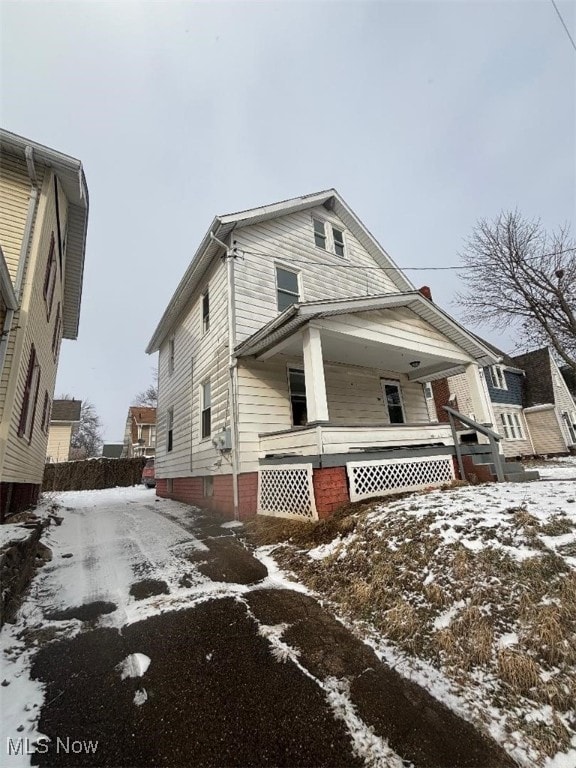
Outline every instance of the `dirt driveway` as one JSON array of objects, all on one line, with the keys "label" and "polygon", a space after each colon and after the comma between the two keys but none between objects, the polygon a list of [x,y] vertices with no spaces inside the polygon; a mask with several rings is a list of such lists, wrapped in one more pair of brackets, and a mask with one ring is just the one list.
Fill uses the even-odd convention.
[{"label": "dirt driveway", "polygon": [[[27,765],[23,742],[34,764],[45,766],[357,766],[512,766],[512,761],[498,748],[422,690],[382,664],[370,648],[355,638],[311,597],[290,586],[271,566],[254,558],[237,539],[234,527],[221,526],[184,505],[156,498],[153,491],[136,488],[60,495],[62,525],[50,528],[48,541],[54,559],[38,573],[18,624],[8,629],[2,643],[6,659],[2,692],[11,729],[2,766]],[[30,658],[30,676],[21,659]]]}]

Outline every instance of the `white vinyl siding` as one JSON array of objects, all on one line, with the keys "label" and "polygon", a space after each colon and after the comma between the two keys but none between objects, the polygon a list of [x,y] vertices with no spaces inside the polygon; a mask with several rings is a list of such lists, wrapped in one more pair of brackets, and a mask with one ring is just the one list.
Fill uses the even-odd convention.
[{"label": "white vinyl siding", "polygon": [[530,433],[534,447],[534,452],[539,455],[567,453],[566,440],[559,422],[559,417],[554,407],[551,404],[549,408],[543,407],[537,407],[533,409],[525,409],[524,414]]},{"label": "white vinyl siding", "polygon": [[[350,232],[346,231],[346,262],[371,269],[346,269],[341,258],[317,247],[314,241],[312,220],[315,216],[315,210],[295,213],[235,230],[235,237],[239,251],[246,251],[244,259],[236,262],[235,269],[237,336],[236,343],[240,343],[278,314],[275,265],[280,261],[283,267],[300,272],[300,280],[305,292],[304,301],[310,301],[399,292],[386,270],[374,269],[377,265],[373,258]],[[346,228],[335,214],[321,207],[316,215],[342,231]]]},{"label": "white vinyl siding", "polygon": [[[258,466],[259,434],[292,428],[292,418],[289,388],[288,369],[304,370],[302,359],[279,356],[268,361],[241,360],[238,372],[239,401],[238,405],[241,472],[255,471]],[[392,372],[326,363],[325,376],[330,425],[358,425],[366,427],[389,424],[389,415],[383,400],[380,378],[393,378],[400,381],[407,423],[429,423],[428,415],[422,386]]]},{"label": "white vinyl siding", "polygon": [[[161,347],[158,360],[159,374],[158,429],[157,433],[156,474],[158,478],[172,478],[204,475],[208,472],[225,474],[231,471],[226,465],[214,466],[220,457],[210,440],[201,438],[201,382],[211,381],[211,418],[212,434],[230,425],[231,411],[228,401],[228,369],[226,275],[225,265],[217,260],[200,283],[187,311],[173,332],[175,353],[174,374],[168,375],[169,350],[168,337]],[[167,455],[165,451],[165,415],[167,407],[173,407],[175,428],[173,450]],[[210,282],[210,333],[203,334],[203,297]]]}]

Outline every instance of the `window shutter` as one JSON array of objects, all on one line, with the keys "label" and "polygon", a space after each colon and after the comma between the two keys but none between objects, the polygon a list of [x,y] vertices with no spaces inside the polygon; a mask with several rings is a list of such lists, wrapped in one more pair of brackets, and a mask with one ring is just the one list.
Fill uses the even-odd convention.
[{"label": "window shutter", "polygon": [[20,417],[18,431],[18,436],[22,437],[24,435],[30,403],[31,388],[35,365],[36,365],[36,354],[34,345],[32,345],[30,355],[28,368]]}]

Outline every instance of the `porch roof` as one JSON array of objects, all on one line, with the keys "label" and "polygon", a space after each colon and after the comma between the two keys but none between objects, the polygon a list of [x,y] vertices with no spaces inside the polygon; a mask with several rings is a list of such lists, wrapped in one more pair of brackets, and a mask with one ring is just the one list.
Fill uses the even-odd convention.
[{"label": "porch roof", "polygon": [[287,339],[311,321],[338,315],[349,314],[385,309],[408,308],[443,334],[481,366],[491,365],[499,362],[500,358],[497,354],[436,305],[426,298],[418,290],[409,292],[397,293],[300,303],[291,306],[239,345],[235,350],[237,357],[244,357],[260,355]]}]

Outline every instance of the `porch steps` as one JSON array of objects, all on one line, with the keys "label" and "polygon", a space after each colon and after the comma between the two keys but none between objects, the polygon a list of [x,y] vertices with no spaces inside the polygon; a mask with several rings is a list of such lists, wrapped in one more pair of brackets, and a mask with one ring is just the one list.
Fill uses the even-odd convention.
[{"label": "porch steps", "polygon": [[[534,481],[540,479],[539,473],[534,470],[526,470],[521,462],[511,461],[504,461],[503,468],[505,481],[510,482],[525,482]],[[496,471],[494,465],[491,461],[486,461],[486,454],[474,454],[472,458],[473,463],[487,468],[496,480]]]}]

